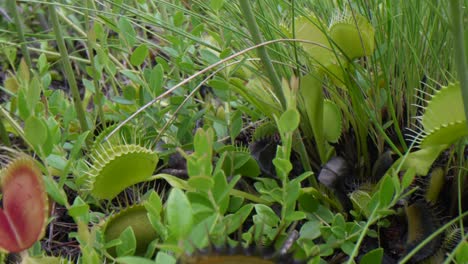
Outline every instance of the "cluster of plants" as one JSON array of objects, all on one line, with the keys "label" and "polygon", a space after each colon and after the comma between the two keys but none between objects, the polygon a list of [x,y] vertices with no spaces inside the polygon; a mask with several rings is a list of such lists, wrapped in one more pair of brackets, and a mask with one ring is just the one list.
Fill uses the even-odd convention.
[{"label": "cluster of plants", "polygon": [[361,1],[285,1],[161,0],[146,1],[5,1],[0,18],[0,100],[1,172],[0,246],[2,263],[313,263],[468,263],[467,222],[468,86],[462,1]]}]

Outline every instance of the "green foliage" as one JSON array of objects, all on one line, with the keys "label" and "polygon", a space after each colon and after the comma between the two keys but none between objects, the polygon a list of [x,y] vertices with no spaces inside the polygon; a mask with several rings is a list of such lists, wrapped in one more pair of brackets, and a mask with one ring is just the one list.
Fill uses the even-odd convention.
[{"label": "green foliage", "polygon": [[[0,138],[4,144],[35,154],[42,167],[45,189],[55,210],[45,239],[31,248],[21,263],[37,263],[63,261],[49,256],[55,242],[63,246],[62,257],[75,263],[197,263],[198,259],[248,246],[246,253],[277,252],[278,261],[291,262],[286,252],[312,263],[344,262],[377,263],[393,257],[386,254],[388,246],[402,241],[391,241],[391,231],[410,237],[398,257],[404,263],[415,257],[427,256],[432,262],[466,261],[463,228],[463,208],[457,208],[456,201],[464,202],[467,128],[460,84],[452,82],[454,63],[448,4],[442,1],[302,1],[190,1],[118,1],[101,3],[68,1],[51,5],[48,15],[40,2],[19,2],[11,7],[0,23],[0,66],[4,72],[0,108]],[[434,225],[429,229],[420,228],[438,217],[423,210],[411,202],[418,197],[430,204],[439,204],[442,197],[450,197],[450,205],[443,203],[456,225],[451,229]],[[317,177],[333,156],[342,159],[346,168],[343,173],[330,169],[339,178],[330,190],[317,182]],[[257,142],[268,154],[257,161],[251,146]],[[420,128],[412,142],[403,134],[407,126]],[[427,183],[420,185],[419,175],[429,175]],[[438,245],[434,242],[441,232],[446,238]],[[339,204],[349,199],[350,212]],[[272,171],[265,172],[263,162],[268,162]],[[239,256],[244,262],[259,258]],[[12,197],[4,193],[2,205]],[[377,249],[373,243],[384,240]],[[64,231],[69,225],[76,229]]]},{"label": "green foliage", "polygon": [[[460,96],[460,85],[456,83],[443,87],[433,95],[430,101],[429,101],[421,118],[421,124],[423,128],[420,135],[418,135],[421,149],[415,152],[409,153],[407,157],[402,157],[397,164],[402,163],[402,168],[406,169],[411,167],[415,167],[418,174],[423,175],[427,175],[428,171],[435,160],[441,152],[456,141],[468,135],[468,131],[463,110],[463,103]],[[450,109],[450,114],[446,114],[448,109]]]},{"label": "green foliage", "polygon": [[377,248],[365,254],[362,258],[359,263],[361,264],[380,263],[382,262],[383,250],[382,248]]}]

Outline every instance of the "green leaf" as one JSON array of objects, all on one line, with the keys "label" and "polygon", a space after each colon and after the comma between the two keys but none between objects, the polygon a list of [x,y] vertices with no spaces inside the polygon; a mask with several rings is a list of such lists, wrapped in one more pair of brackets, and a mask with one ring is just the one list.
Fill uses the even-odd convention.
[{"label": "green leaf", "polygon": [[131,226],[129,226],[121,233],[119,238],[121,242],[121,243],[116,246],[117,255],[120,256],[133,256],[136,250],[136,239],[133,230]]},{"label": "green leaf", "polygon": [[380,189],[379,191],[380,195],[379,199],[381,208],[385,208],[387,206],[392,202],[395,191],[395,188],[391,177],[387,174],[382,180],[380,185]]},{"label": "green leaf", "polygon": [[44,144],[47,139],[48,133],[48,129],[46,125],[44,120],[34,116],[31,116],[26,120],[24,130],[26,139],[34,146],[37,147],[43,147],[40,145]]},{"label": "green leaf", "polygon": [[[173,256],[161,251],[159,251],[156,257],[155,262],[157,264],[174,264],[176,263],[176,259]],[[139,262],[137,263],[141,263],[145,264],[144,262]],[[154,263],[153,261],[152,263]],[[137,264],[136,262],[135,264]]]},{"label": "green leaf", "polygon": [[299,196],[298,200],[300,207],[303,211],[310,213],[314,213],[318,208],[319,202],[311,193],[303,193]]},{"label": "green leaf", "polygon": [[296,202],[299,197],[301,185],[300,186],[300,182],[296,181],[290,181],[287,185],[285,191],[287,195],[286,196],[285,205],[289,208],[294,209],[296,206]]},{"label": "green leaf", "polygon": [[210,3],[210,7],[215,11],[219,11],[223,6],[225,2],[224,0],[211,0]]},{"label": "green leaf", "polygon": [[179,239],[183,239],[186,235],[190,233],[193,223],[192,207],[187,197],[183,191],[177,188],[173,188],[170,193],[166,203],[166,212],[168,227],[171,233],[175,238]]},{"label": "green leaf", "polygon": [[273,163],[278,173],[278,177],[287,177],[287,176],[292,169],[292,165],[290,161],[286,159],[276,157],[276,158],[273,159]]},{"label": "green leaf", "polygon": [[27,97],[25,93],[26,92],[25,89],[21,89],[18,93],[18,108],[20,117],[24,120],[31,116],[31,113],[33,109],[30,109],[26,99]]},{"label": "green leaf", "polygon": [[53,200],[57,202],[59,204],[65,206],[67,203],[67,198],[66,194],[63,189],[59,188],[59,187],[56,181],[54,181],[52,177],[43,177],[47,193],[51,196]]},{"label": "green leaf", "polygon": [[127,77],[135,83],[143,86],[144,84],[143,80],[139,77],[141,76],[139,75],[134,72],[130,70],[121,70],[120,73],[121,73]]},{"label": "green leaf", "polygon": [[230,198],[230,202],[228,210],[228,212],[233,213],[238,211],[244,203],[245,199],[243,197],[231,196]]},{"label": "green leaf", "polygon": [[229,234],[238,230],[245,221],[250,214],[253,208],[253,204],[246,204],[233,214],[228,215],[224,217],[223,222],[225,225],[227,229],[226,233]]},{"label": "green leaf", "polygon": [[409,187],[412,183],[416,175],[416,171],[414,167],[411,167],[407,169],[402,178],[402,188],[405,189]]},{"label": "green leaf", "polygon": [[355,244],[349,241],[345,241],[340,247],[343,252],[349,255],[351,255],[355,246],[356,246]]},{"label": "green leaf", "polygon": [[209,176],[190,176],[189,181],[188,179],[188,184],[192,187],[198,190],[206,192],[209,190],[211,190],[213,187],[214,183],[213,179]]},{"label": "green leaf", "polygon": [[206,247],[209,244],[209,240],[207,230],[212,230],[212,229],[216,224],[216,222],[219,217],[217,214],[211,214],[206,217],[196,225],[192,228],[191,233],[188,239],[186,240],[191,241],[197,241],[196,246],[202,248]]},{"label": "green leaf", "polygon": [[211,159],[213,144],[214,137],[214,133],[213,129],[210,128],[206,131],[200,128],[196,130],[196,132],[193,143],[195,152],[200,154],[201,155],[207,155]]},{"label": "green leaf", "polygon": [[456,252],[455,256],[457,263],[467,263],[468,261],[468,242],[464,241],[463,241],[461,246],[459,246]]},{"label": "green leaf", "polygon": [[285,219],[288,222],[293,222],[302,220],[306,218],[307,216],[304,212],[298,211],[294,211],[296,212],[293,212],[286,214]]},{"label": "green leaf", "polygon": [[220,216],[225,214],[228,208],[229,204],[229,195],[227,195],[226,191],[228,187],[226,176],[222,170],[220,170],[213,176],[214,184],[212,191],[215,201],[218,205],[219,211]]},{"label": "green leaf", "polygon": [[74,201],[72,206],[69,208],[68,213],[68,214],[74,218],[77,223],[78,219],[79,218],[88,220],[89,210],[89,205],[85,202],[78,196],[77,196]]},{"label": "green leaf", "polygon": [[78,158],[78,154],[80,154],[84,147],[85,141],[90,131],[86,131],[86,132],[80,134],[77,139],[76,139],[70,152],[70,159],[68,160],[74,160]]},{"label": "green leaf", "polygon": [[148,82],[149,87],[154,96],[157,96],[161,94],[163,90],[162,87],[163,87],[164,71],[163,67],[161,64],[157,64],[151,71],[151,73]]},{"label": "green leaf", "polygon": [[383,253],[383,248],[377,248],[365,254],[361,259],[359,263],[362,264],[367,264],[382,263]]},{"label": "green leaf", "polygon": [[148,213],[148,220],[151,225],[151,226],[155,232],[156,231],[163,241],[167,239],[168,235],[168,231],[165,224],[162,223],[160,217],[150,213]]},{"label": "green leaf", "polygon": [[[127,257],[120,257],[115,260],[119,263],[126,264],[154,264],[159,263],[146,258],[130,256],[125,256]],[[170,263],[169,261],[168,264]]]},{"label": "green leaf", "polygon": [[41,75],[45,74],[49,69],[50,65],[47,60],[47,56],[43,53],[39,56],[37,63],[37,67]]},{"label": "green leaf", "polygon": [[[26,257],[22,257],[21,264],[71,264],[72,262],[62,258],[56,257],[50,257],[44,256],[38,257],[34,257],[24,256]],[[1,261],[1,257],[0,259]]]},{"label": "green leaf", "polygon": [[230,130],[230,136],[233,140],[234,139],[239,135],[241,131],[243,126],[242,115],[242,111],[238,110],[234,112],[234,113],[231,117],[231,122],[230,120],[231,125]]},{"label": "green leaf", "polygon": [[123,38],[129,47],[133,47],[136,41],[136,33],[132,25],[126,16],[121,16],[118,23],[118,28],[120,31],[120,33]]},{"label": "green leaf", "polygon": [[173,17],[173,22],[176,27],[181,27],[184,22],[184,12],[180,11],[178,11],[174,13],[172,19]]},{"label": "green leaf", "polygon": [[152,191],[144,205],[146,209],[149,213],[159,217],[163,208],[161,199],[157,192],[153,191]]},{"label": "green leaf", "polygon": [[130,58],[130,61],[133,66],[140,66],[144,61],[148,55],[149,54],[147,45],[146,44],[142,44],[136,48],[133,52]]},{"label": "green leaf", "polygon": [[278,126],[279,130],[283,133],[288,133],[292,132],[296,130],[298,126],[300,121],[300,117],[299,112],[295,109],[288,109],[281,115],[279,121]]},{"label": "green leaf", "polygon": [[319,237],[320,237],[321,233],[320,232],[321,222],[317,220],[313,221],[309,221],[307,222],[301,227],[300,232],[300,238],[302,239],[313,240]]},{"label": "green leaf", "polygon": [[336,143],[340,137],[342,129],[342,117],[341,112],[337,105],[329,100],[324,100],[323,111],[323,123],[324,135],[327,141],[332,143]]},{"label": "green leaf", "polygon": [[37,74],[34,74],[34,76],[31,81],[28,87],[27,95],[26,99],[28,106],[31,111],[34,111],[35,109],[36,104],[38,103],[40,99],[40,95],[42,90],[41,83]]},{"label": "green leaf", "polygon": [[278,224],[280,219],[279,218],[271,208],[265,205],[261,204],[256,204],[255,207],[257,214],[258,215],[254,216],[254,220],[256,224],[266,224],[267,226],[274,227]]},{"label": "green leaf", "polygon": [[21,83],[28,84],[30,80],[30,71],[29,67],[26,62],[24,58],[22,58],[19,65],[18,74],[17,74]]}]

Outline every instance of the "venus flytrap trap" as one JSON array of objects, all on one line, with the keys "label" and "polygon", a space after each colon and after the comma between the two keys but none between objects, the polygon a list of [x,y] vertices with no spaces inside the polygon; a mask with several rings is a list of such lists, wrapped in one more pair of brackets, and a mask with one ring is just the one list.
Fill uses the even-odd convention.
[{"label": "venus flytrap trap", "polygon": [[88,172],[88,181],[87,183],[90,194],[99,199],[107,199],[109,200],[113,198],[126,188],[132,185],[149,179],[155,169],[158,159],[158,155],[153,151],[141,146],[128,144],[112,146],[112,144],[107,144],[101,145],[101,151],[95,152],[91,159],[93,163]]},{"label": "venus flytrap trap", "polygon": [[44,183],[42,174],[32,158],[25,156],[20,156],[11,161],[1,172],[2,203],[3,207],[0,211],[0,231],[2,235],[0,242],[0,251],[8,253],[20,253],[22,263],[68,263],[68,261],[55,257],[30,257],[27,251],[30,248],[44,236],[45,229],[49,215],[49,203]]},{"label": "venus flytrap trap", "polygon": [[3,235],[0,241],[0,248],[4,251],[17,253],[29,248],[43,236],[48,216],[48,201],[41,173],[34,163],[33,159],[26,157],[20,157],[10,163],[7,167],[2,170],[1,180],[3,209],[0,210],[0,227]]},{"label": "venus flytrap trap", "polygon": [[148,212],[144,205],[146,202],[141,205],[134,205],[123,209],[119,212],[113,215],[106,220],[103,230],[104,240],[108,246],[106,246],[108,253],[115,257],[130,256],[136,255],[141,256],[146,254],[149,244],[158,238],[158,234],[149,219]]},{"label": "venus flytrap trap", "polygon": [[[457,141],[468,135],[467,123],[463,111],[463,103],[460,94],[461,92],[459,83],[453,83],[443,87],[433,94],[425,107],[421,106],[425,111],[419,119],[421,129],[417,134],[414,140],[420,149],[413,152],[409,153],[396,162],[394,168],[401,166],[402,169],[414,167],[419,175],[427,175],[430,168],[441,152]],[[450,109],[450,114],[447,113],[448,109]]]},{"label": "venus flytrap trap", "polygon": [[312,41],[316,44],[302,43],[300,44],[312,60],[313,67],[310,73],[302,78],[300,91],[301,99],[299,108],[303,114],[304,120],[309,121],[302,124],[302,129],[309,138],[313,138],[322,164],[328,160],[333,151],[329,143],[336,143],[341,135],[342,113],[334,102],[328,100],[324,104],[324,96],[322,91],[326,76],[332,79],[337,86],[343,89],[352,86],[352,71],[347,68],[353,67],[350,63],[354,59],[372,54],[375,47],[374,40],[374,29],[366,19],[360,15],[347,11],[334,17],[328,29],[321,20],[313,16],[296,18],[294,34],[296,38]]}]

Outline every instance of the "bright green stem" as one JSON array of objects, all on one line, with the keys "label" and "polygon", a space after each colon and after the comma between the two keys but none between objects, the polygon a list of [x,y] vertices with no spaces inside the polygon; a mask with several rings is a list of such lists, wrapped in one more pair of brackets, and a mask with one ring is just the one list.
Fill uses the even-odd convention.
[{"label": "bright green stem", "polygon": [[[283,93],[282,88],[281,82],[268,55],[266,48],[263,46],[261,46],[257,48],[258,50],[258,54],[264,65],[267,74],[270,80],[275,94],[279,99],[284,110],[286,108],[286,100]],[[262,37],[250,5],[251,0],[239,0],[239,2],[242,12],[247,23],[248,29],[253,39],[255,45],[262,43]]]},{"label": "bright green stem", "polygon": [[360,246],[366,234],[370,227],[374,222],[377,218],[374,218],[374,217],[378,210],[379,206],[379,204],[377,204],[377,205],[369,217],[365,225],[361,231],[361,233],[347,262],[345,263],[349,264],[354,263],[354,259],[357,255],[359,251]]},{"label": "bright green stem", "polygon": [[88,125],[86,120],[85,111],[83,107],[74,73],[71,65],[67,50],[61,30],[54,4],[49,4],[49,11],[52,21],[55,35],[57,43],[61,56],[65,73],[68,80],[74,103],[75,108],[80,125],[83,132],[88,130]]},{"label": "bright green stem", "polygon": [[7,0],[8,8],[13,16],[15,23],[19,39],[21,44],[20,45],[22,52],[23,55],[27,64],[30,69],[32,68],[32,64],[30,55],[26,44],[26,40],[24,36],[23,25],[18,11],[16,7],[16,0]]},{"label": "bright green stem", "polygon": [[[468,120],[468,66],[466,60],[466,52],[464,46],[464,39],[463,16],[463,8],[460,0],[450,0],[450,7],[452,19],[452,29],[454,37],[455,59],[457,70],[458,71],[464,105],[464,109],[466,120]],[[468,127],[468,121],[467,124]]]}]

